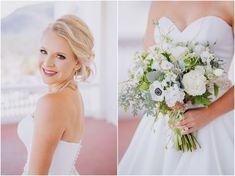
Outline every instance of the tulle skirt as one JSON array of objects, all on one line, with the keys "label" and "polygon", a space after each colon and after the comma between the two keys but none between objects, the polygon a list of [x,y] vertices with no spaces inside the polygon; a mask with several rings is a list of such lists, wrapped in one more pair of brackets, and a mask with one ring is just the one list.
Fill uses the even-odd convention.
[{"label": "tulle skirt", "polygon": [[119,174],[192,174],[234,174],[234,111],[231,111],[214,120],[197,132],[196,136],[201,146],[202,147],[192,152],[182,152],[176,151],[170,138],[170,130],[167,123],[167,119],[163,117],[159,118],[155,124],[157,126],[153,126],[153,118],[149,116],[145,115],[142,119],[128,148],[119,165],[118,170]]}]

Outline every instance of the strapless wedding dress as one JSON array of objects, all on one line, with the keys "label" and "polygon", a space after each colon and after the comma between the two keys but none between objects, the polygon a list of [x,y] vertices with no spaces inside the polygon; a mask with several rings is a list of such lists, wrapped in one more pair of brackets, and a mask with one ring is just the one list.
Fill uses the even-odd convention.
[{"label": "strapless wedding dress", "polygon": [[[48,175],[79,175],[75,167],[75,163],[79,154],[80,149],[82,144],[78,143],[73,143],[60,140],[58,144],[54,153],[53,157],[49,171]],[[28,173],[29,161],[31,149],[33,133],[34,123],[32,116],[28,116],[19,122],[17,132],[19,137],[22,141],[26,147],[27,151],[27,161],[24,168],[22,175],[27,175]]]},{"label": "strapless wedding dress", "polygon": [[[234,111],[230,111],[214,120],[197,132],[197,138],[201,146],[202,147],[193,152],[179,152],[175,150],[172,141],[169,143],[168,139],[170,130],[167,124],[166,118],[159,118],[153,131],[153,118],[146,115],[142,118],[129,146],[119,165],[119,174],[179,174],[185,174],[189,175],[194,174],[203,174],[207,175],[212,174],[234,174]],[[221,18],[214,16],[206,16],[196,20],[189,25],[182,31],[167,17],[161,17],[159,20],[159,28],[155,30],[155,41],[157,44],[160,33],[166,33],[170,31],[169,35],[175,40],[180,41],[185,41],[192,40],[201,42],[205,41],[209,41],[212,46],[215,41],[217,43],[211,48],[219,58],[225,62],[224,67],[225,71],[228,71],[233,57],[234,40],[232,27]],[[220,93],[220,97],[230,88],[228,87]],[[166,149],[166,144],[168,144]]]}]

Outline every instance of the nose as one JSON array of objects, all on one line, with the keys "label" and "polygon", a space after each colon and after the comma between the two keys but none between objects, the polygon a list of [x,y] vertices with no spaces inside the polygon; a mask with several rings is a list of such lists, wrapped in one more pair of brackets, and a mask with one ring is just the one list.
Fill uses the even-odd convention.
[{"label": "nose", "polygon": [[51,67],[55,66],[54,59],[50,56],[48,55],[44,60],[43,65],[47,67]]}]

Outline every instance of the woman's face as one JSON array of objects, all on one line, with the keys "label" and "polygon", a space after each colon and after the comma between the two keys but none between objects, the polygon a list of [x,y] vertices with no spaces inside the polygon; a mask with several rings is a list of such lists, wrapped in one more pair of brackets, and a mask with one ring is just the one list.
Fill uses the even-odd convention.
[{"label": "woman's face", "polygon": [[72,79],[75,72],[75,68],[77,70],[81,67],[75,59],[75,56],[67,41],[63,38],[57,35],[54,31],[50,30],[47,30],[42,36],[40,52],[39,61],[40,72],[42,76],[43,82],[49,85],[58,85],[68,81]]}]

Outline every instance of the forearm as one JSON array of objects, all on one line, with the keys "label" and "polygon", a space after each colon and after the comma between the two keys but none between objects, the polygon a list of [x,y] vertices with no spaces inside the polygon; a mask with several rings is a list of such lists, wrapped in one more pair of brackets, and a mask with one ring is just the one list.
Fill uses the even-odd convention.
[{"label": "forearm", "polygon": [[32,175],[48,175],[50,163],[48,162],[42,162],[38,163],[40,162],[36,162],[34,163],[30,163],[29,168],[29,173],[27,174]]},{"label": "forearm", "polygon": [[233,86],[221,97],[216,101],[209,105],[208,109],[206,109],[208,113],[208,117],[212,120],[234,109],[234,86]]}]

